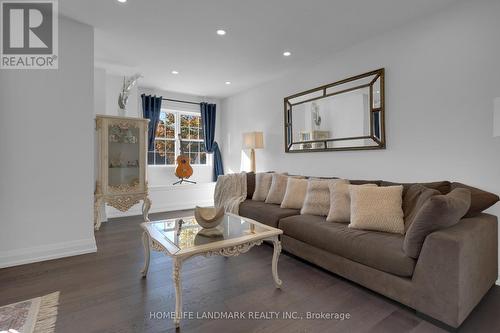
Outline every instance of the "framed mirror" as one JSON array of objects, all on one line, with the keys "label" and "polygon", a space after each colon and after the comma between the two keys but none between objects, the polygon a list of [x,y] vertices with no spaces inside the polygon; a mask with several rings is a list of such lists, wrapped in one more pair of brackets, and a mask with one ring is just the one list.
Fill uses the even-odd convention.
[{"label": "framed mirror", "polygon": [[284,99],[284,114],[285,152],[308,152],[350,150],[385,149],[385,137],[384,68],[359,75],[289,96]]}]

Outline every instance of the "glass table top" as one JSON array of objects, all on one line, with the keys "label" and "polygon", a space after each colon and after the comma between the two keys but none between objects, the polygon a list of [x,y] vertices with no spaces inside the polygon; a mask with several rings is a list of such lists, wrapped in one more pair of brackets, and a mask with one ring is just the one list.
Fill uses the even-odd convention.
[{"label": "glass table top", "polygon": [[177,251],[196,247],[202,245],[235,239],[246,236],[253,235],[257,236],[276,229],[257,223],[252,223],[245,219],[236,215],[226,215],[221,218],[223,220],[217,228],[220,232],[220,235],[208,237],[199,233],[203,229],[196,221],[195,217],[186,217],[175,219],[149,222],[148,225],[158,231],[165,240],[172,244]]}]

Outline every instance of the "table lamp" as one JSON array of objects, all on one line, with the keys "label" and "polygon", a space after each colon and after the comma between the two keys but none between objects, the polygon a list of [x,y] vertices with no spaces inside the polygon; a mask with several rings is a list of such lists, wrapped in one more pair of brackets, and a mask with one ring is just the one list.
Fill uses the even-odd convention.
[{"label": "table lamp", "polygon": [[243,133],[243,149],[250,149],[251,171],[255,172],[256,170],[255,151],[255,149],[260,149],[264,148],[263,136],[263,132],[246,132],[248,133]]}]

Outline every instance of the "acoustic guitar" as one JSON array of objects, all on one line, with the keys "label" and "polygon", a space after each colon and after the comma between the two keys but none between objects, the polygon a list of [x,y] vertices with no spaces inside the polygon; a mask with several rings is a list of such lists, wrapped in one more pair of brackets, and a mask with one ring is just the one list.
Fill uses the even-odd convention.
[{"label": "acoustic guitar", "polygon": [[174,183],[173,185],[180,184],[184,182],[194,183],[196,182],[185,180],[191,177],[193,173],[193,170],[190,164],[190,160],[188,156],[184,155],[184,153],[182,147],[182,143],[181,134],[179,134],[178,137],[180,144],[180,155],[176,158],[177,164],[177,168],[176,166],[175,174],[180,180]]}]

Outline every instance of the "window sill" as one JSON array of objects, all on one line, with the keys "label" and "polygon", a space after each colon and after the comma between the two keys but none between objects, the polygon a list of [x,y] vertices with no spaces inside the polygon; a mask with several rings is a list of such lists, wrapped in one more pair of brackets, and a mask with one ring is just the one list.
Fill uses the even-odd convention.
[{"label": "window sill", "polygon": [[170,185],[172,184],[158,185],[148,186],[148,189],[152,192],[162,192],[166,191],[185,190],[193,190],[208,189],[212,190],[215,186],[216,182],[200,182],[202,183],[192,184],[184,184]]}]

